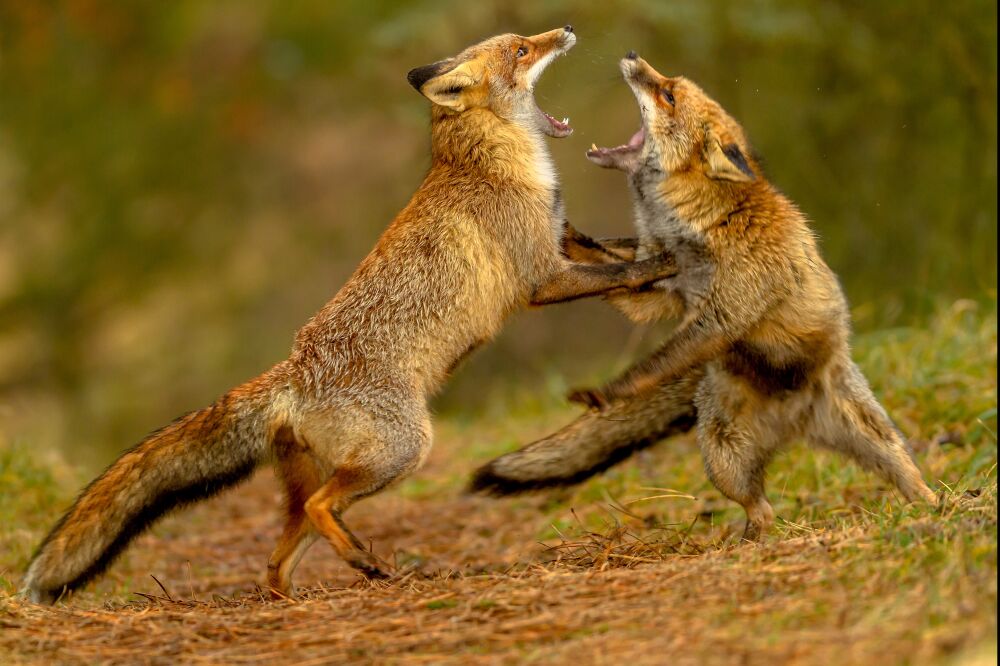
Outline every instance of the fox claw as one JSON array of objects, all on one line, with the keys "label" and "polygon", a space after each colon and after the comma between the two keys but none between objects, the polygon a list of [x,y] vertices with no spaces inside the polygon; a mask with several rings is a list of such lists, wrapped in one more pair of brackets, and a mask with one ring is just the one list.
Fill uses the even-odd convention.
[{"label": "fox claw", "polygon": [[597,389],[577,389],[572,391],[568,396],[569,401],[581,404],[593,410],[602,411],[607,407],[608,402],[604,395]]},{"label": "fox claw", "polygon": [[361,573],[367,578],[371,580],[383,580],[391,578],[391,574],[378,567],[366,567],[361,569]]},{"label": "fox claw", "polygon": [[392,575],[376,565],[355,565],[354,568],[368,580],[386,580],[392,577]]},{"label": "fox claw", "polygon": [[369,580],[384,579],[390,578],[391,574],[386,572],[379,564],[374,557],[367,553],[363,557],[353,558],[348,562],[352,568],[356,570]]}]

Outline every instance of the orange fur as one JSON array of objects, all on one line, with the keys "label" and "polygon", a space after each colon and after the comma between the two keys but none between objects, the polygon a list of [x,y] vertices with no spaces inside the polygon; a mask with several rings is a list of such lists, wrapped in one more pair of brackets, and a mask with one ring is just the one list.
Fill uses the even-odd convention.
[{"label": "orange fur", "polygon": [[[707,474],[724,494],[742,505],[747,513],[745,539],[758,539],[774,517],[764,491],[765,470],[772,456],[793,440],[802,439],[837,450],[892,482],[907,500],[935,501],[901,438],[849,355],[849,310],[835,275],[823,261],[805,216],[764,178],[740,125],[694,83],[682,77],[665,77],[632,53],[621,62],[622,73],[638,100],[644,126],[628,143],[616,148],[592,148],[587,157],[599,165],[627,172],[635,206],[639,259],[667,251],[677,264],[678,274],[641,293],[616,294],[611,301],[635,320],[679,316],[679,326],[657,352],[602,388],[574,392],[571,398],[596,409],[557,433],[490,463],[477,473],[474,486],[500,493],[579,480],[682,426],[694,412]],[[571,255],[589,261],[604,261],[600,245],[577,237]]]},{"label": "orange fur", "polygon": [[338,516],[354,502],[418,468],[431,446],[431,426],[427,401],[467,351],[493,338],[509,315],[522,307],[636,287],[673,274],[671,263],[658,259],[600,267],[572,264],[561,253],[562,201],[543,136],[564,136],[569,129],[538,110],[531,91],[542,68],[576,41],[569,27],[530,37],[503,35],[483,42],[446,61],[413,70],[407,79],[432,102],[432,164],[424,181],[341,290],[298,333],[290,358],[250,383],[144,441],[89,486],[40,547],[27,572],[24,589],[32,599],[48,602],[99,574],[136,533],[174,506],[199,499],[243,479],[272,449],[288,498],[287,525],[269,563],[269,581],[279,594],[289,595],[293,568],[316,532],[324,536],[346,561],[370,576],[381,573],[376,561],[360,547]]}]

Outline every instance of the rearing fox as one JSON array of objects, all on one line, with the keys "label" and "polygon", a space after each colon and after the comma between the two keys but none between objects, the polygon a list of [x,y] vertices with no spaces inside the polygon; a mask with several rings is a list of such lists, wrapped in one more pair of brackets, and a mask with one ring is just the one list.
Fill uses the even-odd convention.
[{"label": "rearing fox", "polygon": [[217,401],[156,432],[122,456],[88,486],[40,546],[23,583],[31,600],[50,602],[100,574],[133,537],[168,510],[208,496],[247,477],[257,465],[271,455],[287,496],[287,523],[268,564],[268,582],[279,594],[290,594],[293,569],[314,539],[323,535],[346,562],[369,576],[385,575],[376,560],[345,527],[340,515],[353,503],[418,468],[431,446],[431,424],[427,401],[463,357],[495,335],[508,315],[521,308],[641,286],[674,273],[669,260],[589,266],[570,263],[561,253],[563,216],[555,172],[543,136],[566,137],[572,130],[536,107],[532,88],[546,66],[573,46],[576,37],[570,26],[530,37],[507,34],[486,40],[445,61],[411,70],[407,80],[432,102],[432,166],[420,187],[337,295],[298,332],[291,357]]},{"label": "rearing fox", "polygon": [[614,148],[592,148],[587,155],[594,163],[626,172],[633,197],[639,243],[597,244],[584,238],[576,244],[591,246],[580,258],[599,262],[634,254],[639,260],[669,250],[677,264],[678,274],[639,294],[613,295],[611,301],[634,320],[678,317],[678,326],[657,352],[600,389],[577,391],[570,397],[595,409],[557,434],[494,460],[477,472],[472,487],[500,494],[577,481],[624,458],[629,452],[697,422],[698,439],[707,474],[722,493],[742,505],[747,515],[744,539],[758,540],[774,519],[765,491],[765,471],[773,456],[792,441],[803,439],[846,455],[895,484],[906,500],[935,502],[903,440],[849,354],[850,322],[846,300],[835,275],[823,260],[804,214],[763,177],[740,124],[693,82],[683,77],[665,77],[632,52],[621,61],[620,68],[640,107],[642,125],[627,143]]}]

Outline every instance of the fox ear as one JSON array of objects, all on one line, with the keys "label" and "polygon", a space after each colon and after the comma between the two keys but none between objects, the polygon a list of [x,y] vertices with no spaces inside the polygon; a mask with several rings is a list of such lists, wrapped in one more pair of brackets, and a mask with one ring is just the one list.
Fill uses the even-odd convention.
[{"label": "fox ear", "polygon": [[469,107],[469,100],[465,92],[482,81],[482,70],[472,60],[455,66],[451,61],[441,61],[436,63],[412,69],[406,77],[413,87],[435,104],[460,112]]},{"label": "fox ear", "polygon": [[710,177],[718,179],[739,182],[749,182],[754,180],[756,176],[746,157],[737,144],[731,143],[724,145],[715,138],[710,138],[708,143],[707,156]]}]

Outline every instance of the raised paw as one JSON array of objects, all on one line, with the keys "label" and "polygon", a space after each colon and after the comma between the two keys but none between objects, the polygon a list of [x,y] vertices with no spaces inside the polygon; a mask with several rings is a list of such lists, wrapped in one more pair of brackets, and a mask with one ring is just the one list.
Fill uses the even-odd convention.
[{"label": "raised paw", "polygon": [[634,290],[638,290],[659,280],[675,277],[678,271],[674,258],[668,254],[660,256],[635,262],[629,266],[630,274],[628,285]]},{"label": "raised paw", "polygon": [[570,392],[567,397],[569,401],[584,405],[590,409],[597,411],[602,411],[606,409],[608,405],[608,401],[601,391],[597,389],[577,389]]}]

